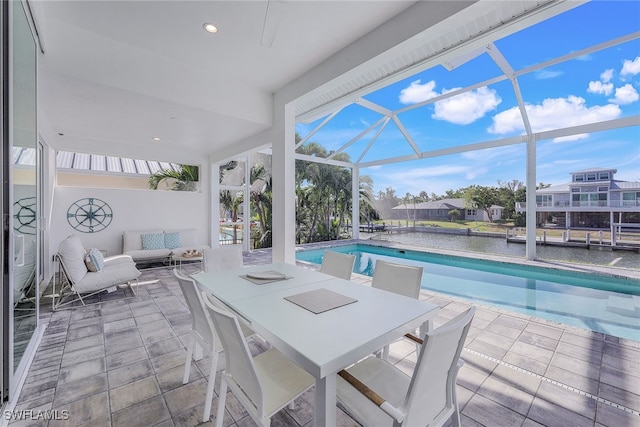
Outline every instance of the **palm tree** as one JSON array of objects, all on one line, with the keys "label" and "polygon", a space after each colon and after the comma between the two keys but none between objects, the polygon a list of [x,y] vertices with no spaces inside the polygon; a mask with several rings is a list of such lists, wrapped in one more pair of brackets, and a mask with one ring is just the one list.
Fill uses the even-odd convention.
[{"label": "palm tree", "polygon": [[266,171],[265,167],[260,164],[255,164],[250,171],[250,201],[258,219],[259,228],[255,245],[256,248],[264,248],[271,247],[272,237],[271,233],[272,191],[272,177]]},{"label": "palm tree", "polygon": [[244,195],[241,191],[237,192],[233,197],[230,190],[225,190],[220,192],[220,203],[222,207],[226,210],[231,212],[231,219],[233,223],[232,229],[233,231],[233,244],[238,243],[237,232],[238,225],[237,225],[239,209],[243,202]]},{"label": "palm tree", "polygon": [[162,170],[156,172],[149,177],[148,181],[150,189],[157,190],[160,183],[163,182],[173,191],[197,191],[199,178],[199,167],[191,165],[179,165],[179,170],[162,169]]}]

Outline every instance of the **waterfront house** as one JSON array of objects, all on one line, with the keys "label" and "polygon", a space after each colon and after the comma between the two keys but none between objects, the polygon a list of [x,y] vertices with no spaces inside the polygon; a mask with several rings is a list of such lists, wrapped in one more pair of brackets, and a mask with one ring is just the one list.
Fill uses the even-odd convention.
[{"label": "waterfront house", "polygon": [[[571,181],[563,184],[550,186],[536,191],[536,216],[538,225],[553,224],[562,228],[589,228],[608,229],[614,224],[640,225],[640,182],[624,181],[615,179],[616,169],[595,168],[571,172]],[[525,202],[517,202],[516,212],[525,212]]]},{"label": "waterfront house", "polygon": [[[495,221],[502,218],[503,207],[496,205],[490,206],[491,220],[485,210],[469,207],[463,198],[450,198],[438,200],[423,202],[415,204],[402,204],[392,208],[392,218],[403,220],[424,220],[447,221],[454,219],[466,220],[489,221]],[[457,211],[458,215],[454,218],[451,211]]]}]

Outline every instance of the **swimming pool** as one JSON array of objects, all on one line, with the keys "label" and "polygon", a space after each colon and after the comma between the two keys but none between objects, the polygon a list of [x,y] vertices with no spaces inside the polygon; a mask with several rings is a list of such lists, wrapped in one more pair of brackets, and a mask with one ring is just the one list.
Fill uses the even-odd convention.
[{"label": "swimming pool", "polygon": [[[357,255],[353,272],[372,276],[376,260],[380,259],[395,262],[400,258],[407,264],[424,266],[422,288],[522,313],[619,337],[640,341],[640,281],[622,278],[491,261],[416,251],[359,244],[330,247],[333,251]],[[320,264],[325,249],[300,250],[295,257],[300,260]]]}]

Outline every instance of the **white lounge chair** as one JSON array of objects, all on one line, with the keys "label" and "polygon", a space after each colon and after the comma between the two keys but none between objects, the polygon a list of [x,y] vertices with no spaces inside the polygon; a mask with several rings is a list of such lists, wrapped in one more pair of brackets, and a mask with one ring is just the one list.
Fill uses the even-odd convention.
[{"label": "white lounge chair", "polygon": [[59,245],[56,257],[59,267],[58,275],[54,275],[52,299],[53,310],[72,304],[79,300],[84,306],[86,298],[108,290],[112,290],[118,285],[127,284],[132,294],[136,295],[133,284],[138,282],[138,278],[141,274],[131,257],[127,255],[119,255],[108,257],[104,257],[101,271],[89,271],[85,260],[86,252],[80,239],[77,235],[73,234],[64,239]]}]

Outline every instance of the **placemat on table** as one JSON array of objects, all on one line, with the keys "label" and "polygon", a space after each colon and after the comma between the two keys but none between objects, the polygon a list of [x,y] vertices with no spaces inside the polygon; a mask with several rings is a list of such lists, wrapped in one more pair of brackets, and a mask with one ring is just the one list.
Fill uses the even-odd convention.
[{"label": "placemat on table", "polygon": [[314,290],[305,292],[287,297],[284,298],[291,302],[316,314],[331,310],[343,306],[356,302],[356,299],[340,294],[324,288]]},{"label": "placemat on table", "polygon": [[[250,277],[246,274],[240,276],[240,277],[253,283],[257,285],[261,285],[275,282],[283,280],[287,280],[293,278],[293,276],[286,276],[283,273],[282,277],[276,278],[263,279],[252,277]],[[270,271],[266,271],[263,273],[267,273],[282,274],[278,272],[273,270],[268,270]]]}]

